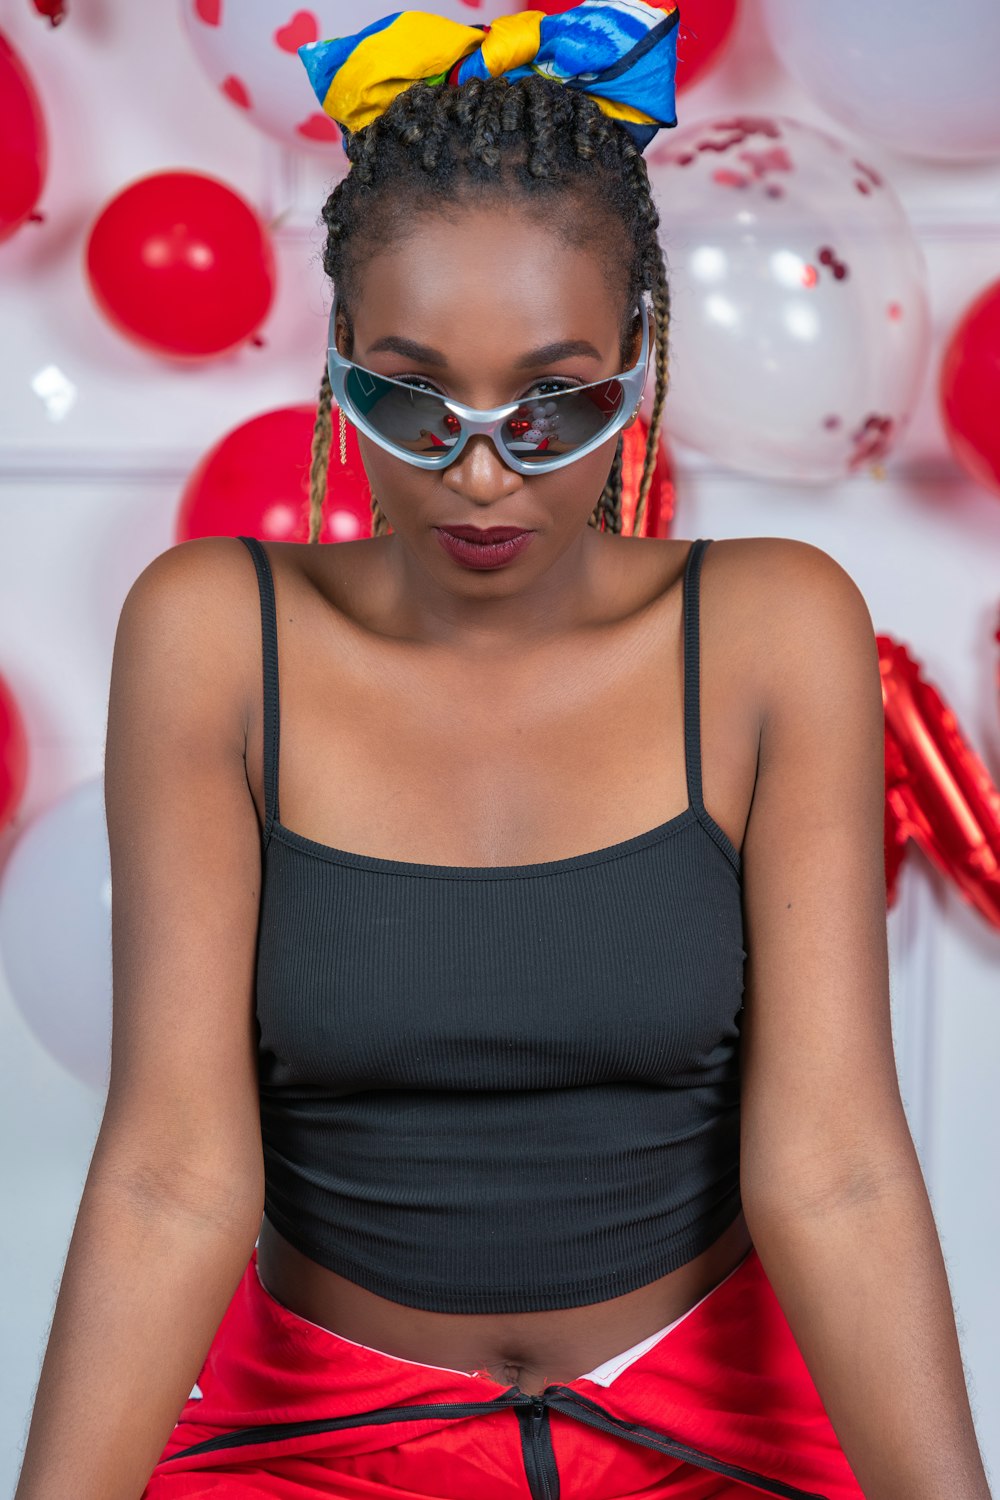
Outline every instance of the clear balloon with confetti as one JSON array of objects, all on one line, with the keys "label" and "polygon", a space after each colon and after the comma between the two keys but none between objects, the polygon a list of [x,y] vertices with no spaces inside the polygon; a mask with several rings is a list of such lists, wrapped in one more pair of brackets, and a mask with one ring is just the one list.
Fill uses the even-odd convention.
[{"label": "clear balloon with confetti", "polygon": [[700,121],[660,136],[645,155],[668,263],[672,295],[670,381],[665,417],[672,437],[728,467],[773,479],[828,483],[868,470],[878,476],[912,416],[928,366],[931,336],[926,264],[903,205],[882,171],[846,143],[823,131],[790,118],[738,115]]}]

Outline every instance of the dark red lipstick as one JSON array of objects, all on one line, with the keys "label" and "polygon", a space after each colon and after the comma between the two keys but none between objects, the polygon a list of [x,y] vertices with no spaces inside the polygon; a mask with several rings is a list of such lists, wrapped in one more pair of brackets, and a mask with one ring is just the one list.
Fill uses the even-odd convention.
[{"label": "dark red lipstick", "polygon": [[457,561],[473,569],[489,569],[505,565],[524,550],[535,533],[533,531],[511,526],[495,526],[486,528],[463,524],[452,526],[439,526],[434,528],[438,539],[445,551]]}]

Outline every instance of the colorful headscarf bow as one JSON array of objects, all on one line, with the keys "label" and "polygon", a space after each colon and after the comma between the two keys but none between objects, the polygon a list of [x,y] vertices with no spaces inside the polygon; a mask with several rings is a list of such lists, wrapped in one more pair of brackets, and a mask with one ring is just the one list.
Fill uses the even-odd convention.
[{"label": "colorful headscarf bow", "polygon": [[674,82],[679,11],[675,0],[587,0],[557,15],[532,9],[500,17],[488,25],[470,26],[430,12],[410,10],[389,14],[354,35],[312,42],[297,48],[323,110],[347,131],[358,131],[382,113],[397,95],[416,82],[459,86],[472,78],[504,75],[512,80],[538,73],[591,95],[604,113],[622,123],[643,150],[659,129],[676,125]]}]

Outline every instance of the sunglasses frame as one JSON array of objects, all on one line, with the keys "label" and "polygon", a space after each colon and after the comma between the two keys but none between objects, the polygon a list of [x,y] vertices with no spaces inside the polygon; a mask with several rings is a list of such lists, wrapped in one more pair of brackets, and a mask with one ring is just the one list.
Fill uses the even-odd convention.
[{"label": "sunglasses frame", "polygon": [[638,303],[642,319],[642,341],[636,364],[627,371],[560,392],[550,393],[546,400],[558,399],[561,394],[573,394],[617,380],[623,386],[623,398],[619,412],[604,429],[571,453],[526,462],[508,449],[502,435],[503,423],[525,403],[523,398],[495,408],[477,409],[435,392],[421,392],[426,395],[437,395],[443,406],[460,420],[461,429],[454,446],[445,449],[443,456],[416,454],[395,444],[375,429],[364,414],[355,408],[347,392],[347,376],[354,369],[412,392],[414,388],[409,382],[389,377],[347,359],[335,348],[335,321],[338,304],[335,296],[328,322],[328,371],[332,392],[338,406],[357,428],[386,451],[417,467],[436,470],[446,468],[457,459],[472,436],[489,435],[504,462],[516,472],[527,475],[550,471],[576,461],[600,446],[613,434],[631,423],[637,417],[648,372],[650,345],[650,317],[644,297]]}]

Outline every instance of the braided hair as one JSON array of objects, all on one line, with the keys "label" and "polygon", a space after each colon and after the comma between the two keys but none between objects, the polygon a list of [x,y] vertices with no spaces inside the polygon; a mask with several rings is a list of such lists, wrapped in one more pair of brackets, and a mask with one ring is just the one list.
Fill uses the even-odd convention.
[{"label": "braided hair", "polygon": [[[603,253],[607,279],[617,296],[626,291],[621,332],[622,360],[626,359],[631,316],[643,290],[651,292],[655,322],[656,385],[633,530],[640,530],[654,471],[667,385],[670,296],[663,253],[657,235],[659,222],[642,153],[628,132],[586,95],[538,74],[512,81],[501,75],[450,87],[417,82],[398,94],[385,111],[360,130],[343,134],[351,169],[326,199],[322,212],[327,231],[322,265],[336,287],[351,346],[354,342],[351,314],[367,243],[387,244],[420,213],[451,212],[456,203],[480,203],[491,193],[507,203],[514,194],[534,207],[543,198],[546,224],[576,243],[597,241]],[[330,381],[324,364],[312,444],[309,542],[319,539],[332,433]],[[623,437],[620,432],[608,478],[587,524],[620,533]],[[372,536],[386,534],[391,528],[372,494]]]}]

